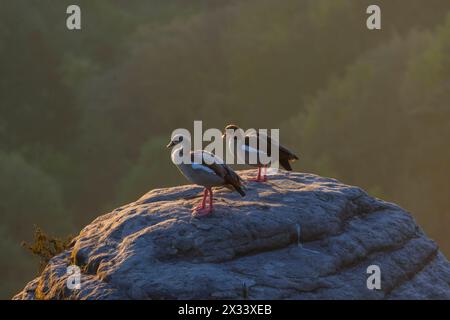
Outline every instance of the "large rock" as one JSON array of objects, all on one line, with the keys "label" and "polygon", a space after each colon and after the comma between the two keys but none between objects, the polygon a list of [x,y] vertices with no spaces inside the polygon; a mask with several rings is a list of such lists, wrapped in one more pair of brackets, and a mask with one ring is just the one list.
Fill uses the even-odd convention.
[{"label": "large rock", "polygon": [[[221,298],[240,299],[367,299],[450,299],[450,265],[433,241],[427,238],[411,216],[398,206],[372,197],[359,188],[342,184],[335,180],[309,174],[280,172],[265,184],[249,183],[246,198],[222,188],[215,193],[216,207],[212,217],[192,218],[190,210],[201,198],[201,188],[190,185],[153,190],[138,200],[97,218],[76,237],[72,249],[53,258],[40,277],[29,283],[14,299],[217,299]],[[77,265],[82,269],[81,290],[68,290],[66,268],[71,265]],[[367,268],[371,265],[379,265],[381,272],[381,290],[367,289]],[[240,171],[243,178],[255,171]]]}]

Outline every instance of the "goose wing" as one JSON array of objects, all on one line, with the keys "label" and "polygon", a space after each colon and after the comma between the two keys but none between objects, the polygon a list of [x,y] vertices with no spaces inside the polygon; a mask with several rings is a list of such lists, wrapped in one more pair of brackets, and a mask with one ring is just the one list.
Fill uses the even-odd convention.
[{"label": "goose wing", "polygon": [[192,163],[199,166],[203,166],[207,170],[211,171],[218,176],[223,179],[225,185],[230,185],[243,196],[246,195],[242,189],[242,185],[243,181],[238,174],[227,165],[218,157],[206,151],[200,150],[202,151],[197,151],[191,152],[191,159]]},{"label": "goose wing", "polygon": [[257,138],[257,142],[258,150],[260,147],[260,139],[262,140],[266,140],[267,149],[267,153],[270,157],[271,151],[272,141],[273,139],[273,142],[274,146],[278,146],[279,150],[279,156],[281,161],[282,159],[289,160],[298,160],[298,157],[291,151],[279,143],[280,142],[271,138],[271,137],[261,133],[257,132],[256,134],[249,135],[245,137],[245,144],[250,147],[250,138],[256,136]]}]

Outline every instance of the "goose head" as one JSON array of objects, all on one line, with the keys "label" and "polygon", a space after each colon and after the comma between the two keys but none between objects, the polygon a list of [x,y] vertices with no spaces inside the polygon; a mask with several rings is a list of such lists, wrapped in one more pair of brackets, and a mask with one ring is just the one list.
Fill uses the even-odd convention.
[{"label": "goose head", "polygon": [[237,125],[231,124],[230,124],[226,126],[223,133],[222,138],[226,138],[228,132],[229,134],[230,132],[234,134],[236,130],[240,129]]},{"label": "goose head", "polygon": [[181,143],[187,138],[182,135],[178,134],[174,136],[166,147],[169,148],[171,148]]}]

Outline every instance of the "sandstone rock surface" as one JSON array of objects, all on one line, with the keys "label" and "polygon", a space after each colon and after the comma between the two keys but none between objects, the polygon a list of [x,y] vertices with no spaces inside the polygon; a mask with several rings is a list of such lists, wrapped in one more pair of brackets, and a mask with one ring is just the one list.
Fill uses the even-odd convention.
[{"label": "sandstone rock surface", "polygon": [[[247,196],[243,198],[225,189],[215,190],[216,207],[212,216],[203,218],[192,218],[190,210],[201,198],[201,187],[190,185],[152,190],[138,200],[99,217],[83,229],[75,239],[71,249],[53,258],[40,277],[30,282],[14,299],[241,299],[380,299],[450,299],[450,264],[433,241],[426,237],[411,215],[398,206],[370,196],[360,188],[343,184],[335,180],[305,173],[289,173],[282,171],[272,177],[267,184],[247,183]],[[69,290],[66,285],[68,268],[71,264],[81,267],[81,289]],[[367,289],[367,267],[375,264],[381,269],[381,290]],[[256,171],[248,170],[239,172],[244,178]]]}]

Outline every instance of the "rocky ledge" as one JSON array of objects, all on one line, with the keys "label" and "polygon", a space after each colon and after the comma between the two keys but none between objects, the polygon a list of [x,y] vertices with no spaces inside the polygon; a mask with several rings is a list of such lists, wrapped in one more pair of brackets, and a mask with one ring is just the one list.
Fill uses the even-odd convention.
[{"label": "rocky ledge", "polygon": [[[138,200],[99,217],[83,229],[75,239],[71,249],[53,258],[39,277],[29,283],[14,299],[446,299],[450,299],[450,264],[433,241],[429,239],[417,225],[411,215],[398,206],[372,197],[360,188],[343,184],[335,180],[311,174],[279,172],[264,184],[248,182],[246,198],[222,188],[215,193],[215,211],[210,217],[192,218],[190,210],[201,198],[201,187],[190,185],[152,190]],[[81,269],[80,289],[70,290],[67,285],[68,275],[67,270],[73,264]],[[368,269],[372,264],[378,266],[381,274],[380,289],[367,289]],[[244,178],[256,171],[239,171]]]}]

